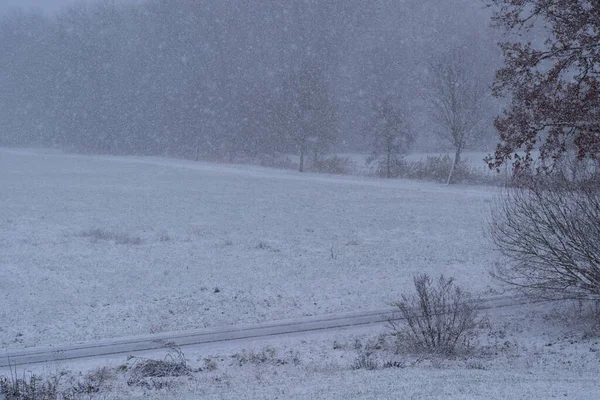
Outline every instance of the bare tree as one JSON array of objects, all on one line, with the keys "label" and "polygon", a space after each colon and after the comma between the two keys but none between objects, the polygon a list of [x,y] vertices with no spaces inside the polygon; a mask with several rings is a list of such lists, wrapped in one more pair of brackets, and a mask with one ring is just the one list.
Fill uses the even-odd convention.
[{"label": "bare tree", "polygon": [[549,297],[587,297],[591,295],[600,299],[600,186],[596,183],[573,182],[563,179],[543,182],[538,179],[530,181],[526,187],[508,190],[499,200],[493,212],[490,227],[492,238],[499,250],[510,261],[497,267],[494,272],[495,276],[503,281],[517,286],[528,292]]},{"label": "bare tree", "polygon": [[384,158],[380,162],[380,171],[385,173],[386,178],[390,178],[399,174],[398,166],[414,141],[414,135],[409,126],[407,117],[402,109],[395,103],[391,97],[386,97],[375,102],[371,120],[367,126],[367,133],[371,139],[371,154],[366,161],[370,163],[379,159]]},{"label": "bare tree", "polygon": [[283,99],[280,105],[278,114],[280,125],[292,139],[298,149],[300,158],[299,167],[299,172],[303,172],[305,165],[305,156],[309,150],[320,144],[325,144],[333,129],[334,110],[330,102],[329,90],[326,79],[322,70],[318,64],[309,60],[304,62],[299,71],[292,73],[285,85],[283,91]]},{"label": "bare tree", "polygon": [[486,95],[486,87],[482,80],[469,65],[475,61],[467,58],[465,50],[454,50],[441,57],[429,66],[429,82],[425,90],[425,100],[428,106],[431,118],[438,127],[436,134],[453,147],[455,154],[452,167],[449,173],[447,183],[452,183],[455,167],[461,161],[460,157],[465,148],[473,144],[481,132],[480,125],[483,114],[483,108],[482,104]]}]

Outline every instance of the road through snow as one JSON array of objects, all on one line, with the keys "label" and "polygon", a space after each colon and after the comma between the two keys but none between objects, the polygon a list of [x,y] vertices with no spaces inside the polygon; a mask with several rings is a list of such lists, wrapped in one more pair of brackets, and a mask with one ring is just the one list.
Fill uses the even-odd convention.
[{"label": "road through snow", "polygon": [[[400,319],[393,309],[388,308],[377,310],[342,313],[334,315],[310,317],[277,321],[259,324],[247,324],[224,328],[214,328],[183,332],[175,332],[109,339],[70,345],[38,347],[0,353],[0,368],[22,365],[40,364],[58,361],[92,358],[126,353],[131,354],[164,348],[168,342],[180,347],[204,345],[219,342],[241,341],[290,334],[318,331],[329,331],[347,327],[362,327],[368,325],[382,324],[392,320]],[[507,296],[497,296],[480,300],[482,310],[517,306],[530,303],[527,299]]]}]

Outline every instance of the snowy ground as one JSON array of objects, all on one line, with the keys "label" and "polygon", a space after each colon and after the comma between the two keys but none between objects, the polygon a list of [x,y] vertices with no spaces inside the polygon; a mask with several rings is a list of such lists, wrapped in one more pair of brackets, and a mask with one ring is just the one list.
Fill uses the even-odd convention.
[{"label": "snowy ground", "polygon": [[74,156],[42,151],[0,149],[0,347],[17,348],[139,334],[261,321],[383,307],[408,288],[413,274],[425,272],[455,276],[459,283],[477,292],[490,289],[488,269],[496,259],[484,231],[494,189],[483,187],[447,186],[418,182],[315,175],[245,166],[225,166],[155,158]]},{"label": "snowy ground", "polygon": [[[46,151],[0,149],[0,347],[9,349],[164,331],[234,324],[383,307],[409,289],[412,275],[421,271],[455,276],[460,284],[484,295],[495,290],[486,272],[497,259],[484,230],[495,188],[448,186],[417,182],[303,174],[244,166],[223,166],[155,158],[74,156]],[[127,383],[138,360],[115,356],[100,360],[68,362],[16,370],[22,377],[31,373],[59,377],[64,387],[89,380],[86,373],[104,377],[100,392],[85,394],[89,399],[304,398],[351,399],[421,398],[456,399],[591,399],[600,397],[600,330],[586,319],[573,318],[575,306],[546,303],[519,308],[486,311],[470,348],[449,359],[397,351],[394,339],[385,328],[363,328],[332,333],[297,334],[281,337],[184,349],[186,363],[196,371],[185,377],[157,379],[160,388]],[[375,370],[352,368],[365,353],[378,364]],[[146,356],[162,360],[167,350]],[[383,368],[385,362],[395,362],[394,367]]]},{"label": "snowy ground", "polygon": [[[221,357],[190,351],[191,360],[204,367],[207,359],[216,359],[218,367],[213,373],[203,372],[203,378],[182,388],[182,398],[189,391],[215,398],[238,398],[249,392],[249,398],[260,398],[395,399],[399,398],[478,399],[547,399],[551,398],[592,399],[600,396],[600,344],[598,326],[586,318],[567,317],[575,311],[572,304],[540,304],[514,309],[499,309],[483,312],[480,316],[481,323],[469,350],[460,350],[456,356],[439,357],[400,351],[386,328],[355,333],[339,332],[337,336],[279,340],[274,344],[256,343],[254,348],[214,351]],[[369,353],[377,365],[375,370],[354,369],[357,358]],[[250,358],[248,354],[262,355],[266,351],[275,356],[259,358],[260,362],[240,364],[237,360]],[[384,368],[385,361],[395,361],[399,367]]]},{"label": "snowy ground", "polygon": [[[183,349],[186,363],[194,372],[180,377],[148,378],[141,383],[133,379],[135,366],[147,359],[160,360],[166,359],[167,350],[129,359],[117,355],[100,362],[80,361],[67,363],[57,360],[55,364],[15,371],[22,377],[33,373],[43,377],[59,377],[64,388],[77,382],[98,385],[100,375],[105,378],[98,393],[91,393],[81,398],[98,399],[224,399],[239,398],[262,399],[304,399],[315,398],[338,399],[531,399],[597,399],[600,394],[600,344],[598,327],[585,318],[572,318],[574,305],[545,303],[514,309],[489,310],[481,315],[479,328],[468,349],[460,349],[456,355],[448,357],[432,356],[399,350],[388,328],[366,328],[324,333],[306,333],[239,343],[218,344]],[[375,370],[356,369],[356,361],[366,354],[375,364]]]}]

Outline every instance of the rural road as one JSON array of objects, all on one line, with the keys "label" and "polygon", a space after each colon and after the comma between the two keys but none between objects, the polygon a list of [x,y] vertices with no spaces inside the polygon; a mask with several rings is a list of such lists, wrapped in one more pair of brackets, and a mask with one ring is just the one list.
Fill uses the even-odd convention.
[{"label": "rural road", "polygon": [[[153,334],[122,338],[117,338],[66,345],[27,348],[19,350],[0,351],[0,368],[6,368],[11,366],[40,364],[60,361],[82,359],[121,354],[133,355],[140,352],[164,348],[166,343],[172,343],[180,347],[206,345],[220,342],[239,341],[296,333],[320,331],[331,331],[342,328],[357,327],[381,324],[400,319],[398,314],[391,308],[377,310],[343,313],[332,315],[318,316],[268,322],[257,324],[248,324],[222,328],[211,328],[192,331]],[[528,299],[512,297],[504,295],[480,299],[480,310],[486,310],[523,305],[529,303]]]}]

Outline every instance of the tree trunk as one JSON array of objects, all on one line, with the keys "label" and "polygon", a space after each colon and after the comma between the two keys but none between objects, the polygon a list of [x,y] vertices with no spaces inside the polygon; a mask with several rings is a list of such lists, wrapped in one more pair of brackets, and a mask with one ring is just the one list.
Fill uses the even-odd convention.
[{"label": "tree trunk", "polygon": [[299,172],[304,172],[304,148],[302,145],[300,148],[300,159],[299,168]]},{"label": "tree trunk", "polygon": [[386,164],[387,174],[386,174],[388,179],[392,178],[391,177],[391,152],[388,148]]},{"label": "tree trunk", "polygon": [[197,136],[196,141],[195,156],[194,158],[197,163],[199,160],[200,141],[200,140],[199,136],[198,138]]},{"label": "tree trunk", "polygon": [[463,148],[459,147],[456,150],[455,156],[452,165],[447,181],[447,184],[454,183],[453,179],[455,170],[457,165],[460,163],[460,157],[462,149]]},{"label": "tree trunk", "polygon": [[315,146],[313,149],[313,161],[312,159],[313,164],[312,166],[313,170],[316,170],[317,168],[319,157],[319,153],[317,148],[316,147],[316,143]]},{"label": "tree trunk", "polygon": [[458,148],[457,149],[455,155],[454,161],[456,167],[460,162],[461,155],[462,151],[462,146]]}]

